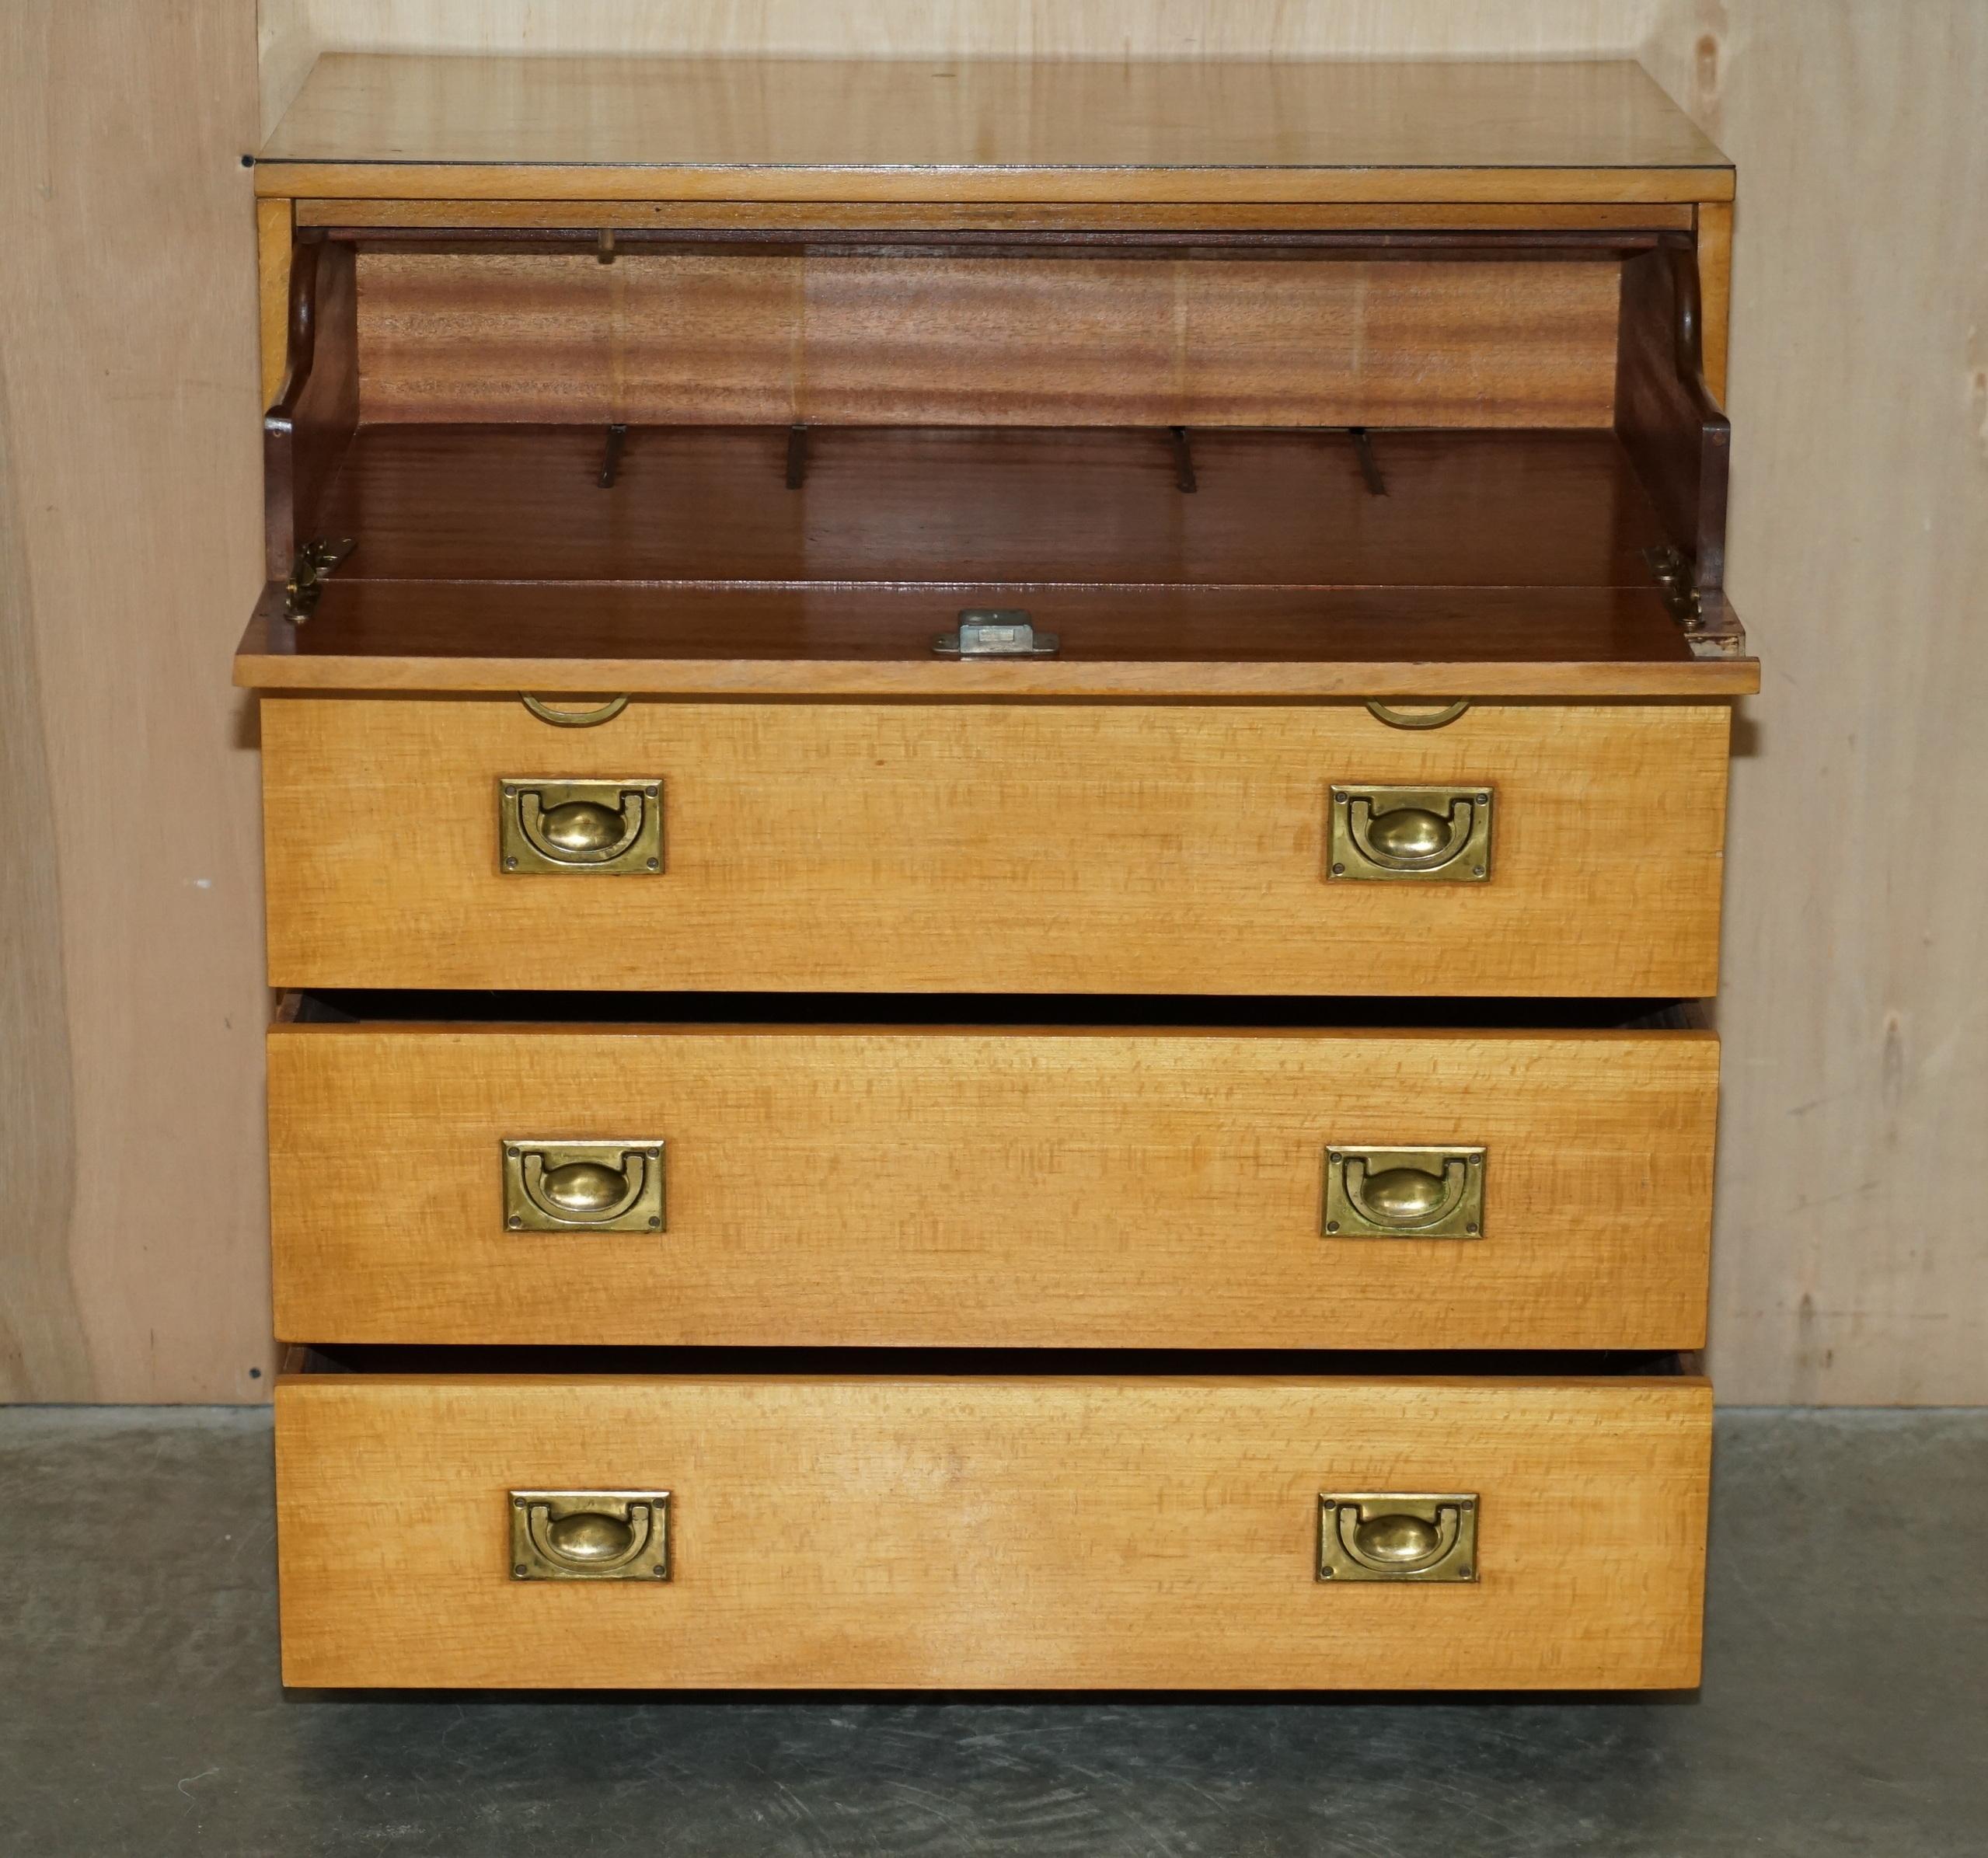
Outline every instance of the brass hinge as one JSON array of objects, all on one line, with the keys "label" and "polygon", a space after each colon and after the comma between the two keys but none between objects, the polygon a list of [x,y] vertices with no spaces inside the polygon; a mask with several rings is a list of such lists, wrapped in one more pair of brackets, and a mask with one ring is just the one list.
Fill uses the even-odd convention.
[{"label": "brass hinge", "polygon": [[323,583],[354,549],[355,542],[349,538],[337,540],[315,539],[302,543],[295,553],[285,592],[285,616],[300,624],[315,610],[323,590]]},{"label": "brass hinge", "polygon": [[1703,621],[1702,600],[1696,584],[1691,562],[1673,545],[1665,543],[1643,550],[1644,556],[1670,614],[1689,632],[1698,629]]},{"label": "brass hinge", "polygon": [[1642,551],[1667,608],[1686,635],[1690,651],[1697,658],[1726,658],[1745,655],[1746,633],[1726,604],[1722,590],[1715,589],[1707,596],[1697,587],[1692,563],[1674,545],[1665,544]]}]

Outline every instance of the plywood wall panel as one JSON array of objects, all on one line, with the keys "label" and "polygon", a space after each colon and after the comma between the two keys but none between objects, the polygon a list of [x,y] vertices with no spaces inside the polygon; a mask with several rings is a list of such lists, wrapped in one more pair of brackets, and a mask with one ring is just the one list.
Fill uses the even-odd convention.
[{"label": "plywood wall panel", "polygon": [[1835,0],[1434,0],[1321,6],[925,0],[702,0],[669,9],[614,0],[263,0],[259,87],[253,0],[101,1],[85,9],[25,0],[0,18],[8,265],[0,269],[1,418],[12,490],[0,496],[0,747],[14,804],[0,825],[0,1116],[37,1168],[0,1250],[0,1397],[253,1398],[266,1327],[257,1041],[262,1017],[251,751],[225,684],[225,654],[257,573],[253,212],[236,157],[279,113],[319,49],[1236,55],[1637,56],[1739,163],[1730,388],[1737,447],[1728,584],[1764,654],[1768,685],[1749,710],[1735,782],[1725,1000],[1726,1080],[1713,1363],[1724,1399],[1988,1403],[1988,1260],[1951,1187],[1970,1179],[1988,1107],[1983,859],[1937,822],[1962,817],[1985,776],[1988,587],[1988,15],[1975,0],[1930,0],[1905,12]]},{"label": "plywood wall panel", "polygon": [[1988,1254],[1969,1197],[1988,1118],[1988,855],[1965,830],[1947,832],[1988,786],[1988,7],[1952,0],[1902,10],[1837,0],[1676,0],[1660,12],[1644,62],[1738,163],[1729,389],[1735,449],[1728,584],[1765,667],[1733,784],[1723,1031],[1728,1064],[1715,1257],[1713,1362],[1728,1401],[1929,1404],[1988,1403]]},{"label": "plywood wall panel", "polygon": [[255,137],[253,19],[242,0],[177,0],[172,6],[24,0],[0,13],[0,717],[7,785],[0,814],[0,946],[5,950],[0,1083],[9,1176],[0,1263],[0,1398],[227,1400],[259,1397],[269,1361],[259,1047],[263,1020],[255,757],[227,678],[228,651],[260,580],[254,210],[239,155]]},{"label": "plywood wall panel", "polygon": [[1645,36],[1656,0],[1338,0],[1331,5],[1291,5],[1284,0],[862,0],[834,5],[806,0],[263,0],[261,16],[263,127],[272,129],[322,51],[622,54],[1086,57],[1101,58],[1320,57],[1603,58],[1634,56]]}]

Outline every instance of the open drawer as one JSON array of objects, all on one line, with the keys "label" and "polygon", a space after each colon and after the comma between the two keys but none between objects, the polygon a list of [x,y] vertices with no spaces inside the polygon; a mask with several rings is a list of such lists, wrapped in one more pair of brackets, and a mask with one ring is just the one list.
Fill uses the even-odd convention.
[{"label": "open drawer", "polygon": [[1382,1002],[1365,1012],[1278,1001],[1227,1014],[1163,1001],[1024,1002],[305,996],[270,1032],[269,1079],[276,1331],[284,1337],[356,1343],[1435,1347],[1694,1347],[1703,1341],[1718,1079],[1718,1041],[1679,1013],[1568,1010],[1552,1026],[1454,1002]]},{"label": "open drawer", "polygon": [[1674,1688],[1697,1682],[1711,1409],[1707,1384],[1662,1358],[1420,1361],[1407,1373],[1355,1357],[1256,1361],[1245,1375],[1211,1377],[1177,1359],[1039,1358],[1020,1372],[954,1358],[916,1375],[858,1359],[849,1373],[783,1358],[683,1372],[682,1358],[351,1351],[281,1379],[275,1396],[284,1676],[293,1685],[509,1687]]}]

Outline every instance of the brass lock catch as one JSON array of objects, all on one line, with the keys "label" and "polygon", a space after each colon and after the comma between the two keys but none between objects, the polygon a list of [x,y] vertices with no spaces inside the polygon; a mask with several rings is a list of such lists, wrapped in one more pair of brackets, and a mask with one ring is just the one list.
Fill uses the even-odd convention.
[{"label": "brass lock catch", "polygon": [[667,1580],[671,1579],[669,1549],[670,1493],[587,1490],[561,1491],[525,1490],[508,1492],[511,1574],[514,1581]]},{"label": "brass lock catch", "polygon": [[1487,787],[1410,787],[1370,785],[1334,786],[1330,805],[1329,879],[1342,880],[1481,883],[1491,877],[1494,792]]},{"label": "brass lock catch", "polygon": [[560,1142],[512,1138],[501,1145],[505,1222],[508,1230],[542,1232],[661,1232],[666,1229],[664,1144],[661,1140]]},{"label": "brass lock catch", "polygon": [[1057,635],[1037,632],[1027,608],[968,608],[960,610],[957,629],[934,637],[932,647],[938,655],[961,658],[1046,657],[1057,654],[1061,643]]},{"label": "brass lock catch", "polygon": [[1477,1580],[1477,1528],[1479,1500],[1476,1494],[1320,1493],[1317,1579],[1326,1581],[1474,1583]]},{"label": "brass lock catch", "polygon": [[506,874],[657,875],[662,869],[662,784],[659,779],[549,779],[531,777],[505,777],[498,783],[500,866]]},{"label": "brass lock catch", "polygon": [[1356,1148],[1334,1145],[1327,1149],[1323,1232],[1331,1237],[1476,1239],[1483,1235],[1486,1150],[1480,1146]]}]

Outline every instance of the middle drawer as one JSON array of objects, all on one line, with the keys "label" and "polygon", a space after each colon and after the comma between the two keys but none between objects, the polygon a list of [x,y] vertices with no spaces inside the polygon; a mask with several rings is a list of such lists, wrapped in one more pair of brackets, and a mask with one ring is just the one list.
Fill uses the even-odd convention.
[{"label": "middle drawer", "polygon": [[276,1330],[283,1339],[328,1343],[819,1346],[1691,1349],[1703,1344],[1718,1059],[1716,1037],[1693,1028],[1586,1022],[1556,1031],[1479,1025],[1430,1030],[1319,1024],[1277,1027],[466,1023],[371,1017],[275,1026],[269,1065]]}]

